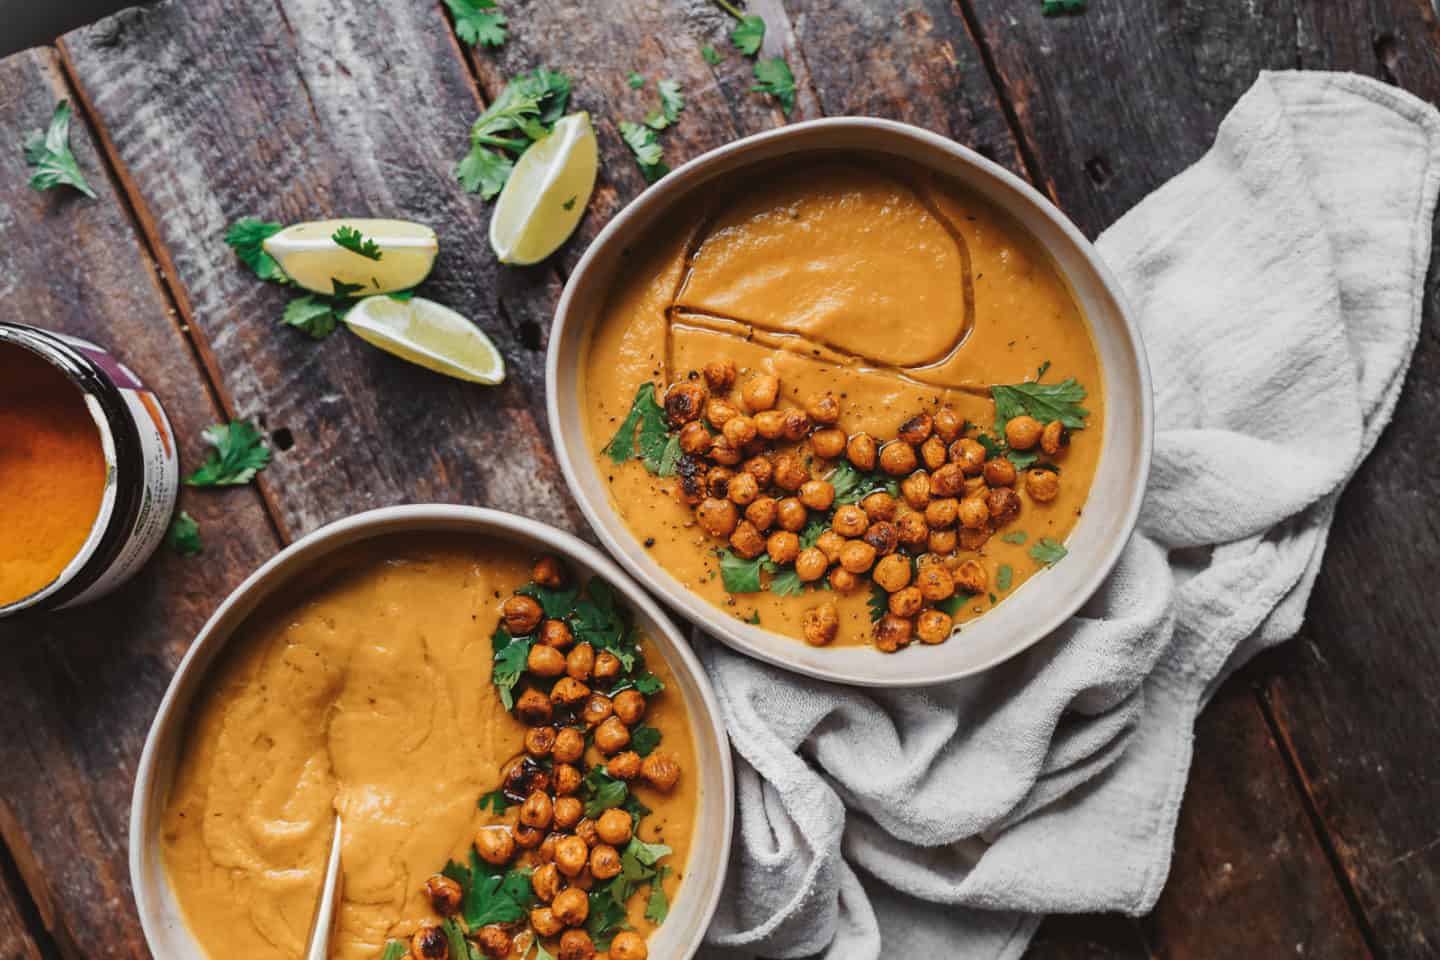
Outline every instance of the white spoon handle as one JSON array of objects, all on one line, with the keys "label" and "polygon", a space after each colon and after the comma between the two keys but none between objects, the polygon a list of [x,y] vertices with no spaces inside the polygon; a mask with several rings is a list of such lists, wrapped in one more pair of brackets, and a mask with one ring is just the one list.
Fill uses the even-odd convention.
[{"label": "white spoon handle", "polygon": [[341,896],[341,883],[343,875],[341,867],[342,828],[341,819],[336,815],[332,844],[327,863],[326,871],[304,960],[328,960],[331,936],[335,925],[336,912]]}]

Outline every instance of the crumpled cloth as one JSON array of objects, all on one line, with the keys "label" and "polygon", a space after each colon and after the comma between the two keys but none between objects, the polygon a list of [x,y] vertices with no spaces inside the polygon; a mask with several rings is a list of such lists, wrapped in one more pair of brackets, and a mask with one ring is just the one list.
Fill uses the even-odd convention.
[{"label": "crumpled cloth", "polygon": [[1154,467],[1138,530],[1103,589],[1067,625],[1025,653],[980,676],[927,689],[882,691],[849,688],[796,676],[746,658],[698,635],[695,640],[717,690],[737,759],[737,827],[726,890],[700,956],[874,960],[885,957],[1018,958],[1048,912],[1150,911],[1167,877],[1178,811],[1190,766],[1194,720],[1218,684],[1257,652],[1293,636],[1301,623],[1340,493],[1389,420],[1417,338],[1437,188],[1440,113],[1406,93],[1353,74],[1263,73],[1222,123],[1212,148],[1200,161],[1146,198],[1099,238],[1098,249],[1118,276],[1142,329],[1157,395]]}]

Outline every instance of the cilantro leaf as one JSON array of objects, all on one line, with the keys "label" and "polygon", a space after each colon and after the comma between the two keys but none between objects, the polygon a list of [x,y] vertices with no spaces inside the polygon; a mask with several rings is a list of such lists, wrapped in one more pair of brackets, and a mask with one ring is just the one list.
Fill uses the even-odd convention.
[{"label": "cilantro leaf", "polygon": [[[507,869],[493,866],[479,859],[478,855],[473,849],[470,853],[471,882],[465,892],[461,910],[467,928],[473,931],[491,923],[512,923],[524,919],[527,907],[534,898],[528,871],[520,868]],[[463,952],[457,955],[464,958],[469,955]]]},{"label": "cilantro leaf", "polygon": [[655,878],[651,882],[650,892],[644,916],[648,920],[657,925],[662,923],[668,918],[669,903],[663,884],[672,871],[669,867],[660,867]]},{"label": "cilantro leaf", "polygon": [[571,614],[575,607],[579,591],[578,585],[567,588],[549,588],[530,581],[515,591],[519,594],[532,597],[539,602],[546,618],[551,619],[561,619]]},{"label": "cilantro leaf", "polygon": [[722,61],[722,57],[713,45],[707,44],[701,47],[701,55],[709,65],[713,66],[717,65]]},{"label": "cilantro leaf", "polygon": [[889,611],[889,594],[879,584],[872,582],[871,587],[871,594],[867,601],[870,611],[871,623],[880,621]]},{"label": "cilantro leaf", "polygon": [[628,884],[623,883],[623,875],[613,879],[607,884],[596,886],[589,895],[589,911],[585,926],[597,951],[608,951],[616,931],[629,928],[626,911],[623,902],[627,897],[616,897],[616,887],[628,890]]},{"label": "cilantro leaf", "polygon": [[641,73],[631,71],[627,79],[628,85],[633,89],[642,89],[646,83],[646,79]]},{"label": "cilantro leaf", "polygon": [[327,298],[313,294],[307,294],[290,301],[286,306],[282,315],[281,322],[301,330],[316,340],[322,339],[333,333],[337,325],[337,318],[331,302]]},{"label": "cilantro leaf", "polygon": [[456,33],[464,43],[472,47],[478,46],[501,47],[507,39],[506,29],[507,18],[497,10],[494,0],[444,0],[454,18]]},{"label": "cilantro leaf", "polygon": [[758,53],[762,44],[766,29],[765,21],[758,15],[747,15],[740,18],[738,23],[731,33],[730,38],[733,45],[744,55],[753,57]]},{"label": "cilantro leaf", "polygon": [[647,843],[636,837],[631,838],[623,856],[630,856],[644,866],[653,867],[661,859],[673,853],[672,847],[661,843]]},{"label": "cilantro leaf", "polygon": [[829,527],[826,521],[819,519],[810,519],[801,531],[798,538],[800,549],[807,549],[815,546],[819,539]]},{"label": "cilantro leaf", "polygon": [[990,388],[996,409],[995,433],[1003,436],[1006,423],[1013,418],[1026,413],[1044,424],[1058,419],[1068,429],[1082,429],[1090,412],[1079,405],[1086,397],[1086,390],[1073,377],[1056,384],[1046,384],[1031,382],[1009,385],[994,385]]},{"label": "cilantro leaf", "polygon": [[166,543],[176,552],[184,556],[195,556],[204,551],[197,522],[186,511],[181,511],[174,516],[166,535]]},{"label": "cilantro leaf", "polygon": [[658,729],[642,723],[634,728],[631,732],[630,748],[643,757],[648,757],[660,743],[662,736]]},{"label": "cilantro leaf", "polygon": [[622,137],[634,156],[647,183],[654,183],[669,172],[669,168],[663,161],[663,154],[654,130],[641,124],[623,120],[618,126]]},{"label": "cilantro leaf", "polygon": [[729,549],[725,549],[720,552],[720,570],[724,587],[728,593],[738,594],[759,592],[762,588],[760,574],[763,560],[760,556],[750,561],[740,558]]},{"label": "cilantro leaf", "polygon": [[513,708],[513,689],[518,683],[527,666],[531,640],[513,637],[501,623],[492,635],[493,662],[492,673],[492,682],[496,687],[502,703],[507,711]]},{"label": "cilantro leaf", "polygon": [[403,940],[393,939],[388,941],[381,956],[380,960],[405,960],[409,954],[409,947]]},{"label": "cilantro leaf", "polygon": [[755,625],[759,625],[761,621],[760,615],[758,611],[753,611],[749,616],[742,618],[745,622]]},{"label": "cilantro leaf", "polygon": [[471,149],[455,168],[454,174],[467,192],[480,192],[483,199],[489,200],[499,193],[513,170],[513,161],[503,151],[520,155],[535,141],[543,137],[564,113],[570,96],[571,80],[564,74],[542,67],[511,79],[501,93],[473,124],[470,135]]},{"label": "cilantro leaf", "polygon": [[656,472],[658,476],[667,477],[675,475],[682,452],[679,441],[678,435],[670,435],[659,462]]},{"label": "cilantro leaf", "polygon": [[774,57],[767,60],[757,60],[752,71],[757,84],[751,87],[752,92],[765,93],[774,96],[779,103],[785,116],[789,118],[794,110],[796,89],[793,76],[786,60],[782,57]]},{"label": "cilantro leaf", "polygon": [[629,794],[627,783],[610,776],[603,765],[596,765],[589,770],[582,782],[582,793],[586,800],[585,815],[593,819],[597,817],[606,810],[623,806]]},{"label": "cilantro leaf", "polygon": [[341,225],[332,236],[332,240],[341,247],[369,259],[377,261],[381,260],[383,255],[374,239],[366,239],[358,229],[345,225]]},{"label": "cilantro leaf", "polygon": [[803,590],[803,583],[793,566],[782,567],[767,561],[765,569],[772,574],[769,584],[769,590],[773,593],[780,596],[799,595]]},{"label": "cilantro leaf", "polygon": [[1011,588],[1013,581],[1013,568],[1007,564],[1003,564],[998,568],[996,582],[997,589],[1001,592],[1008,592]]},{"label": "cilantro leaf", "polygon": [[47,131],[32,131],[22,144],[26,164],[35,169],[29,180],[29,186],[38,191],[44,191],[62,185],[70,186],[93,200],[97,197],[81,170],[69,144],[69,129],[73,111],[68,100],[62,99],[56,104]]},{"label": "cilantro leaf", "polygon": [[1029,549],[1029,555],[1038,562],[1046,566],[1052,566],[1067,555],[1068,551],[1064,545],[1049,537],[1043,537]]},{"label": "cilantro leaf", "polygon": [[635,679],[634,686],[640,693],[646,696],[652,696],[664,690],[666,686],[653,673],[645,672]]},{"label": "cilantro leaf", "polygon": [[289,283],[288,279],[277,263],[263,248],[263,241],[284,229],[280,223],[262,221],[256,218],[245,217],[238,220],[227,230],[224,239],[246,266],[262,280],[280,283]]},{"label": "cilantro leaf", "polygon": [[471,150],[456,166],[454,174],[464,190],[471,193],[479,192],[484,200],[489,200],[496,196],[503,188],[514,168],[514,163],[509,158],[478,146],[472,146]]},{"label": "cilantro leaf", "polygon": [[220,424],[212,425],[202,430],[202,438],[214,448],[205,462],[184,482],[192,486],[216,486],[239,485],[247,483],[270,462],[271,452],[258,430],[246,421],[231,421],[228,425]]},{"label": "cilantro leaf", "polygon": [[675,451],[667,458],[667,452],[670,442],[664,411],[656,399],[655,385],[647,381],[638,388],[630,409],[616,434],[603,450],[615,464],[639,457],[652,473],[659,473],[668,462],[672,474],[679,457],[678,442]]},{"label": "cilantro leaf", "polygon": [[1064,15],[1079,15],[1087,10],[1087,0],[1042,0],[1041,7],[1042,15],[1048,17]]},{"label": "cilantro leaf", "polygon": [[1003,542],[1019,545],[1023,545],[1027,540],[1027,534],[1023,531],[1018,530],[1003,535],[999,538]]},{"label": "cilantro leaf", "polygon": [[957,592],[950,597],[936,604],[936,607],[952,617],[956,617],[966,603],[973,599],[975,595],[963,592]]},{"label": "cilantro leaf", "polygon": [[449,956],[458,957],[464,959],[469,957],[468,949],[462,929],[453,919],[445,918],[442,922],[442,929],[449,943]]},{"label": "cilantro leaf", "polygon": [[502,790],[497,789],[481,796],[478,802],[479,810],[491,809],[494,814],[503,815],[509,807],[509,802]]},{"label": "cilantro leaf", "polygon": [[886,491],[896,496],[899,492],[898,482],[889,476],[879,472],[861,472],[847,461],[842,461],[824,478],[831,484],[835,494],[834,504],[837,506],[856,503],[873,492]]},{"label": "cilantro leaf", "polygon": [[661,79],[657,85],[661,100],[661,108],[657,111],[652,111],[645,117],[644,124],[656,131],[665,129],[677,121],[679,113],[685,108],[685,99],[678,83],[671,79]]}]

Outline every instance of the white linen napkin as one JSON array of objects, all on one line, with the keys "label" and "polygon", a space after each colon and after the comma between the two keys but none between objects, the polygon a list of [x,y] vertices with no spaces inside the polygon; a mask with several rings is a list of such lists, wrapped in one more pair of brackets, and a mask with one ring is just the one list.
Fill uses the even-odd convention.
[{"label": "white linen napkin", "polygon": [[1150,911],[1166,879],[1197,714],[1220,681],[1254,654],[1293,635],[1301,622],[1339,494],[1390,418],[1417,338],[1440,166],[1440,113],[1401,91],[1352,74],[1264,73],[1225,119],[1207,156],[1146,199],[1098,239],[1099,250],[1118,275],[1143,330],[1156,389],[1156,458],[1138,531],[1106,585],[1075,619],[1029,651],[980,677],[918,691],[868,691],[796,677],[695,638],[717,688],[737,757],[738,821],[728,886],[701,957],[823,957],[827,960],[873,960],[885,956],[1007,958],[1020,956],[1045,912]]}]

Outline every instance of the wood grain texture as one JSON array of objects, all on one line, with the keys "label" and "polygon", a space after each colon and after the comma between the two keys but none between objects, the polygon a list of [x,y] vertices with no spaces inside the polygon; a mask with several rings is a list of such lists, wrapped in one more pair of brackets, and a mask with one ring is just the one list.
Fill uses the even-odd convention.
[{"label": "wood grain texture", "polygon": [[0,960],[41,960],[43,955],[36,941],[36,936],[45,937],[31,903],[28,891],[7,850],[0,850]]},{"label": "wood grain texture", "polygon": [[[0,828],[47,928],[67,957],[132,957],[145,955],[128,881],[126,846],[130,790],[143,739],[171,673],[191,638],[222,596],[275,549],[276,539],[255,491],[243,487],[226,492],[184,490],[180,503],[201,525],[207,550],[201,558],[183,559],[164,549],[128,584],[107,599],[78,610],[0,622],[0,694],[10,735],[0,737]],[[69,191],[32,192],[19,151],[0,149],[0,216],[4,219],[5,243],[0,246],[0,284],[13,315],[47,328],[88,338],[113,349],[161,397],[180,443],[183,464],[193,467],[203,456],[198,432],[221,416],[150,259],[81,117],[71,126],[74,151],[100,197],[93,202]],[[19,131],[45,125],[56,99],[71,96],[51,51],[34,51],[0,62],[0,130]]]},{"label": "wood grain texture", "polygon": [[1026,960],[1150,960],[1154,957],[1143,937],[1137,922],[1131,918],[1111,914],[1101,915],[1055,915],[1045,918],[1025,954]]},{"label": "wood grain texture", "polygon": [[[488,212],[449,175],[466,148],[468,124],[480,107],[473,85],[436,8],[426,4],[327,3],[301,0],[272,4],[165,3],[129,12],[63,39],[62,49],[134,195],[137,209],[178,292],[181,311],[197,333],[238,414],[290,432],[295,446],[279,455],[260,481],[288,537],[365,508],[415,501],[460,502],[499,507],[578,530],[580,522],[550,454],[543,417],[543,333],[557,289],[543,274],[500,271],[486,240]],[[255,281],[221,241],[228,223],[247,214],[288,222],[336,216],[399,216],[430,224],[441,237],[441,261],[420,293],[459,309],[492,335],[508,361],[510,376],[503,388],[487,388],[442,377],[375,350],[342,330],[319,344],[277,322],[288,292]]]}]

